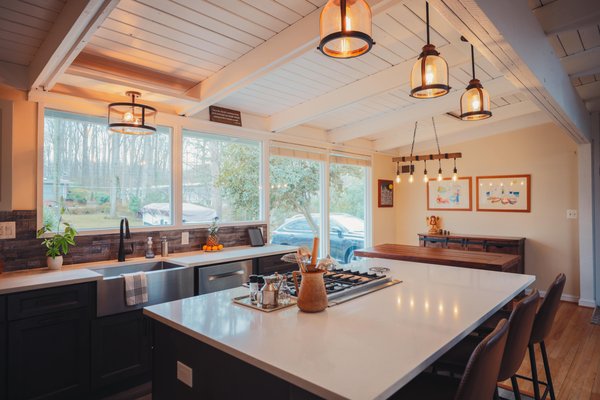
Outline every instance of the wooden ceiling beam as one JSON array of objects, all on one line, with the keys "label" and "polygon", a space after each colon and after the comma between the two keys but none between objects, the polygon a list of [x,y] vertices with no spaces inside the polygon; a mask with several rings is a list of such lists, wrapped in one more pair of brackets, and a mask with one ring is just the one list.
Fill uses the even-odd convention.
[{"label": "wooden ceiling beam", "polygon": [[561,32],[570,31],[590,25],[597,25],[600,20],[600,8],[597,0],[558,0],[532,10],[536,17],[547,35],[560,33]]},{"label": "wooden ceiling beam", "polygon": [[590,115],[571,83],[570,79],[553,50],[541,26],[524,0],[430,0],[430,4],[434,6],[448,21],[452,25],[476,47],[480,53],[500,70],[515,86],[519,88],[546,113],[578,143],[588,143],[591,138],[591,124]]},{"label": "wooden ceiling beam", "polygon": [[[456,90],[444,96],[434,99],[421,99],[410,105],[399,109],[374,116],[350,125],[331,130],[329,134],[329,140],[333,143],[341,143],[358,138],[372,135],[395,128],[416,120],[426,119],[457,110],[460,106],[460,99],[464,91],[462,90]],[[505,77],[500,77],[487,82],[483,82],[484,86],[493,97],[512,94],[518,91]]]},{"label": "wooden ceiling beam", "polygon": [[[463,121],[445,115],[435,120],[442,151],[448,145],[517,129],[534,124],[538,124],[551,121],[530,100],[502,107],[495,110],[492,118],[480,121]],[[410,146],[414,123],[388,132],[385,136],[375,141],[374,147],[376,151],[387,151],[398,148],[406,151],[406,146]],[[435,139],[430,139],[430,132],[424,132],[426,128],[417,130],[415,150],[420,151],[436,147]],[[427,137],[423,141],[423,136]]]},{"label": "wooden ceiling beam", "polygon": [[591,100],[600,96],[600,81],[595,81],[588,84],[580,85],[575,88],[579,94],[580,97],[585,101]]},{"label": "wooden ceiling beam", "polygon": [[[315,50],[319,40],[319,20],[321,7],[306,16],[242,56],[211,76],[188,90],[185,95],[201,99],[196,105],[184,111],[184,115],[191,116],[207,108],[211,105],[240,90],[272,71],[310,51]],[[397,4],[403,0],[373,0],[369,2],[373,14],[384,11],[391,6]]]},{"label": "wooden ceiling beam", "polygon": [[575,54],[560,58],[561,63],[568,75],[572,78],[593,75],[600,72],[600,47],[596,47]]},{"label": "wooden ceiling beam", "polygon": [[29,67],[29,89],[43,88],[50,91],[58,79],[83,49],[91,37],[111,11],[115,8],[119,0],[68,0],[62,10],[42,44],[36,53]]}]

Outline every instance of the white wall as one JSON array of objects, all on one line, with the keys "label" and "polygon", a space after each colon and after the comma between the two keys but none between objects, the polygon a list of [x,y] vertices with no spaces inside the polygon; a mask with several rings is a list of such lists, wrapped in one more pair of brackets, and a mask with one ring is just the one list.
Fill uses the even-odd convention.
[{"label": "white wall", "polygon": [[373,245],[388,243],[395,243],[397,224],[394,223],[396,210],[400,201],[397,195],[397,190],[394,194],[394,207],[390,208],[378,208],[377,179],[395,180],[395,168],[392,162],[392,157],[378,154],[373,156],[372,173],[372,208],[373,212],[372,217],[372,241]]},{"label": "white wall", "polygon": [[[417,245],[418,241],[417,233],[426,231],[425,215],[441,215],[443,229],[458,233],[482,234],[526,237],[525,273],[536,275],[535,287],[544,291],[560,271],[567,275],[565,294],[578,298],[580,293],[578,220],[566,219],[566,209],[578,209],[578,165],[577,146],[553,124],[546,124],[467,142],[457,145],[445,147],[442,140],[442,152],[462,152],[464,157],[457,162],[460,176],[472,176],[474,186],[476,176],[522,174],[532,174],[531,213],[477,212],[473,203],[473,211],[426,211],[426,186],[421,182],[423,165],[419,162],[416,168],[416,180],[412,185],[404,182],[398,186],[396,213],[396,242]],[[451,174],[451,161],[442,164],[446,175]],[[437,166],[429,165],[430,172],[437,170]]]}]

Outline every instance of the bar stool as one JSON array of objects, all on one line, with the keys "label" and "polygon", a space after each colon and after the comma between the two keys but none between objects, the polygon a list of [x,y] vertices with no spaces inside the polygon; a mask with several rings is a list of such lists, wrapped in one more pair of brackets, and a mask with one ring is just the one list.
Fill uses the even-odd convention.
[{"label": "bar stool", "polygon": [[[528,345],[531,367],[532,377],[516,375],[516,377],[527,380],[533,383],[534,391],[534,398],[537,400],[545,399],[549,392],[551,400],[556,400],[545,343],[545,339],[550,332],[560,303],[560,299],[566,282],[566,277],[562,272],[556,278],[549,288],[536,315]],[[544,368],[547,382],[539,381],[534,346],[535,344],[539,344],[541,351]],[[540,395],[540,384],[545,386],[544,394]]]},{"label": "bar stool", "polygon": [[[539,299],[539,292],[535,289],[531,294],[515,304],[512,312],[508,321],[509,327],[507,340],[497,380],[499,382],[511,379],[514,395],[516,400],[521,400],[516,374],[521,365],[528,347],[536,314],[537,307]],[[462,373],[472,351],[478,344],[481,340],[481,337],[475,336],[468,336],[441,357],[435,365],[436,370],[446,370],[456,373]],[[496,388],[496,397],[499,398]]]},{"label": "bar stool", "polygon": [[451,377],[425,373],[421,374],[393,395],[390,399],[394,399],[461,400],[474,400],[491,399],[494,394],[498,374],[506,342],[508,331],[508,324],[506,320],[501,320],[493,331],[480,342],[470,356],[463,375],[460,380]]}]

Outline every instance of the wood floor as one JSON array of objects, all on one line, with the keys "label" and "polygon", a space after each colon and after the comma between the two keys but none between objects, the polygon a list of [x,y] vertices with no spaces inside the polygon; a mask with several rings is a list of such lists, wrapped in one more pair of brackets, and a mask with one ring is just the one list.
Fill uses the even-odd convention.
[{"label": "wood floor", "polygon": [[[593,309],[580,307],[573,303],[562,302],[560,306],[551,334],[546,343],[557,400],[600,400],[600,325],[590,324]],[[530,371],[529,357],[527,354],[519,372],[522,375],[531,376]],[[533,393],[532,385],[520,379],[519,383],[521,391],[525,393]],[[541,355],[536,345],[538,371],[540,371],[541,379],[545,380]]]}]

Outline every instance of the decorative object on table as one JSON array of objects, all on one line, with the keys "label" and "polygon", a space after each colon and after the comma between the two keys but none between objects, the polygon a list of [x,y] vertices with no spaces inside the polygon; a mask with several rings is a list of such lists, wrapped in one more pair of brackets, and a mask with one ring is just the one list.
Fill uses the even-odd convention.
[{"label": "decorative object on table", "polygon": [[[415,155],[413,153],[418,125],[418,121],[415,122],[410,154],[409,156],[396,157],[392,158],[392,162],[396,163],[396,168],[397,174],[396,179],[397,183],[401,182],[400,172],[406,172],[405,169],[410,174],[408,180],[409,184],[414,182],[414,161],[424,161],[424,172],[423,181],[427,184],[430,180],[427,174],[427,161],[438,160],[438,172],[436,180],[441,182],[443,179],[443,174],[441,160],[446,159],[453,159],[453,168],[452,181],[458,181],[458,171],[456,165],[456,159],[462,158],[462,153],[442,153],[440,148],[435,121],[435,120],[432,116],[432,122],[438,153],[437,154]],[[409,163],[409,166],[402,165],[401,167],[400,163]]]},{"label": "decorative object on table", "polygon": [[262,307],[266,309],[273,308],[277,308],[279,304],[278,302],[279,286],[281,285],[281,281],[278,276],[274,275],[264,277],[265,283],[260,292],[260,303]]},{"label": "decorative object on table", "polygon": [[[313,313],[322,311],[326,309],[328,304],[327,294],[325,288],[324,275],[325,271],[318,270],[316,271],[293,271],[292,274],[296,293],[298,293],[297,304],[301,311]],[[298,275],[301,275],[301,282],[298,286]]]},{"label": "decorative object on table", "polygon": [[367,53],[375,43],[372,38],[372,15],[371,10],[368,4],[365,0],[329,0],[321,12],[320,17],[320,42],[318,48],[324,55],[334,58],[343,59],[357,57]]},{"label": "decorative object on table", "polygon": [[108,104],[108,125],[110,130],[117,133],[132,135],[143,135],[154,134],[156,131],[156,119],[157,109],[140,103],[136,103],[136,99],[142,96],[139,92],[131,91],[127,91],[126,96],[131,97],[131,102],[119,102]]},{"label": "decorative object on table", "polygon": [[[56,226],[56,231],[52,232],[52,224],[48,223],[37,231],[37,238],[42,237],[45,233],[50,233],[54,236],[44,238],[42,243],[47,249],[46,253],[47,259],[47,265],[49,269],[57,270],[61,269],[63,262],[63,255],[68,254],[69,246],[76,246],[75,240],[74,240],[77,234],[76,230],[68,223],[63,221],[63,215],[65,211],[65,207],[61,207],[59,220]],[[63,232],[61,235],[60,230],[61,224],[65,227]]]},{"label": "decorative object on table", "polygon": [[[471,44],[472,77],[465,91],[461,97],[461,110],[460,119],[466,121],[476,121],[486,119],[491,117],[492,113],[490,110],[490,96],[486,89],[484,89],[480,81],[475,78],[474,47]],[[468,42],[468,40],[463,36],[460,37],[463,42]]]},{"label": "decorative object on table", "polygon": [[324,259],[319,260],[317,267],[318,270],[329,271],[339,267],[339,263],[328,254]]},{"label": "decorative object on table", "polygon": [[477,211],[523,212],[530,212],[531,200],[531,175],[480,176],[476,177]]},{"label": "decorative object on table", "polygon": [[378,207],[382,208],[385,207],[393,207],[393,180],[378,180]]},{"label": "decorative object on table", "polygon": [[214,217],[212,222],[208,229],[208,235],[206,245],[202,246],[204,251],[220,251],[225,247],[221,244],[219,244],[219,238],[217,234],[219,229],[218,221],[219,217]]},{"label": "decorative object on table", "polygon": [[430,41],[429,5],[426,1],[426,35],[427,43],[423,48],[419,56],[412,69],[410,80],[411,86],[410,96],[419,99],[429,99],[445,95],[450,91],[449,80],[449,74],[447,62],[443,59]]},{"label": "decorative object on table", "polygon": [[261,229],[256,227],[251,227],[253,228],[248,228],[248,232],[250,241],[250,245],[253,247],[260,247],[265,245],[264,240]]},{"label": "decorative object on table", "polygon": [[433,216],[426,217],[426,222],[429,229],[428,233],[438,233],[440,230],[440,222],[441,218],[438,216],[431,215]]},{"label": "decorative object on table", "polygon": [[472,210],[472,177],[461,177],[455,181],[451,179],[447,178],[440,181],[430,181],[427,185],[427,209],[430,210],[468,211]]}]

